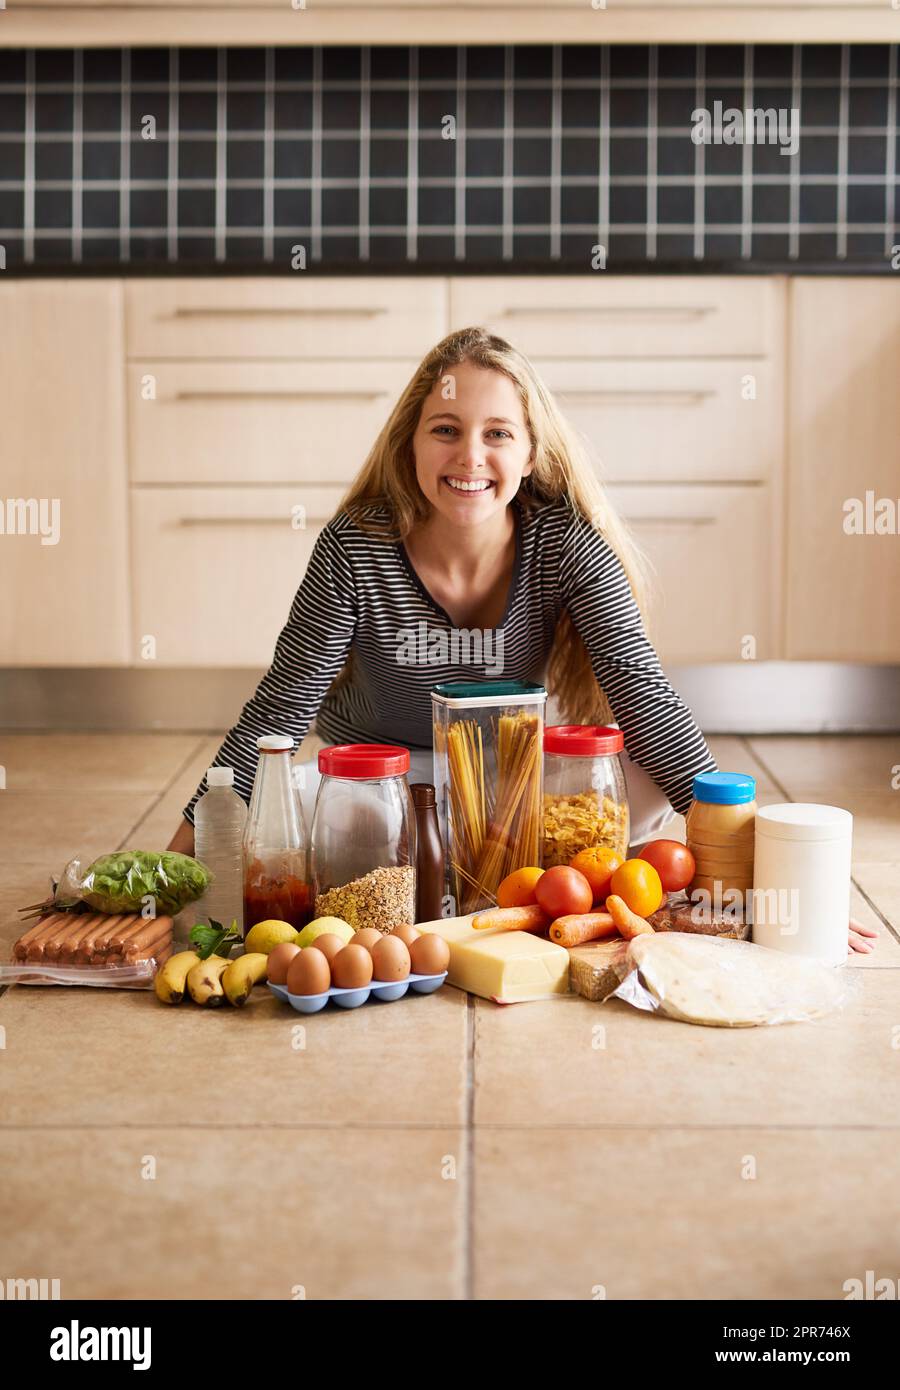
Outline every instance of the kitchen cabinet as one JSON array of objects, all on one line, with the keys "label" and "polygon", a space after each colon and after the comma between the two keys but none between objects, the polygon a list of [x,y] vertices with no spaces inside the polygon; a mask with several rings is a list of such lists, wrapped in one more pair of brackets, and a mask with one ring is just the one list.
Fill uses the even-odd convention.
[{"label": "kitchen cabinet", "polygon": [[0,505],[3,533],[0,537],[0,659],[5,666],[105,666],[125,663],[129,659],[130,602],[123,380],[122,284],[116,281],[56,279],[12,282],[0,285],[0,415],[3,431],[3,494]]},{"label": "kitchen cabinet", "polygon": [[135,490],[133,499],[135,611],[137,643],[144,644],[151,638],[155,664],[164,667],[267,667],[319,532],[337,508],[342,489],[296,487],[162,487]]},{"label": "kitchen cabinet", "polygon": [[[786,656],[799,659],[900,662],[900,366],[900,285],[893,279],[799,278],[790,285],[790,352],[786,543]],[[862,534],[852,533],[849,520],[855,510],[862,516]]]}]

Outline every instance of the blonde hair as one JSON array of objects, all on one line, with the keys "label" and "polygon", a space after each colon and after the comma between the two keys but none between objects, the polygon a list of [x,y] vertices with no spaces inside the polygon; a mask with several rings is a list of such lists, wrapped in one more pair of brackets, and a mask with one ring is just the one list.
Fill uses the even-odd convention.
[{"label": "blonde hair", "polygon": [[[606,496],[581,438],[568,422],[527,358],[504,340],[477,326],[450,333],[426,355],[401,395],[338,509],[347,512],[363,529],[385,532],[362,513],[374,505],[386,506],[391,519],[391,539],[401,539],[430,515],[430,505],[418,484],[412,443],[425,399],[447,370],[467,362],[481,368],[501,372],[513,382],[520,397],[532,447],[532,472],[523,478],[516,498],[528,509],[561,500],[592,524],[619,557],[642,616],[646,608],[647,564]],[[612,713],[605,695],[596,681],[587,652],[567,610],[563,612],[549,656],[545,679],[549,694],[556,699],[563,721],[573,723],[609,723]],[[347,678],[347,666],[337,681]]]}]

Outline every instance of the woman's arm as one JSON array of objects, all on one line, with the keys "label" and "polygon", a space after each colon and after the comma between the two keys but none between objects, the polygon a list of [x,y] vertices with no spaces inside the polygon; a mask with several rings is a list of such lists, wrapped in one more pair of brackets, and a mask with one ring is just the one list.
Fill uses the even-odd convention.
[{"label": "woman's arm", "polygon": [[[299,743],[306,734],[331,683],[343,667],[355,634],[358,613],[353,571],[330,523],[316,540],[306,573],[292,603],[289,617],[278,638],[272,663],[214,757],[213,765],[234,767],[234,789],[249,803],[258,760],[257,737],[275,733],[291,736]],[[193,813],[196,802],[206,789],[206,775],[183,812],[184,820],[177,830],[169,848],[179,848],[190,839],[193,848]]]},{"label": "woman's arm", "polygon": [[615,552],[583,517],[574,519],[560,558],[559,588],[562,601],[586,647],[596,677],[623,732],[627,752],[662,789],[676,812],[685,813],[691,803],[693,778],[697,773],[716,770],[716,763],[691,712],[670,683],[645,632],[625,571]]}]

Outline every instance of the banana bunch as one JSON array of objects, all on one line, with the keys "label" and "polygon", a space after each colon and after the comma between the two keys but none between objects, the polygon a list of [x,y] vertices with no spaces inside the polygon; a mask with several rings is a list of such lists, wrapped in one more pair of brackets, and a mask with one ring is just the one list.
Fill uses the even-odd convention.
[{"label": "banana bunch", "polygon": [[171,956],[158,971],[155,980],[155,993],[162,1003],[179,1004],[187,991],[196,1004],[206,1007],[217,1007],[226,999],[235,1007],[243,1007],[255,985],[265,978],[267,957],[264,953],[246,953],[233,960],[213,954],[203,959],[194,951],[184,951]]}]

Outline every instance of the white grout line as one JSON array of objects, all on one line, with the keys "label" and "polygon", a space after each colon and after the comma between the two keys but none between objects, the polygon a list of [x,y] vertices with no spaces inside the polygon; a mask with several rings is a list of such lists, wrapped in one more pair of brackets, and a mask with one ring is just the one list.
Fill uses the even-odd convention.
[{"label": "white grout line", "polygon": [[72,259],[76,264],[82,262],[83,196],[83,50],[75,50],[73,57],[73,74],[72,132],[71,235]]},{"label": "white grout line", "polygon": [[610,199],[610,56],[608,45],[603,45],[600,51],[600,121],[599,136],[598,205],[598,237],[599,243],[608,258],[610,227],[609,215]]},{"label": "white grout line", "polygon": [[466,214],[465,191],[466,151],[466,48],[462,45],[457,46],[456,107],[454,231],[454,254],[457,260],[464,261],[466,246]]},{"label": "white grout line", "polygon": [[836,252],[838,259],[847,259],[847,213],[848,191],[847,179],[848,163],[848,131],[847,127],[849,108],[849,45],[845,43],[841,48],[840,105],[840,131],[838,137],[837,205],[837,219],[838,227]]},{"label": "white grout line", "polygon": [[318,46],[313,49],[312,109],[311,128],[311,214],[311,260],[320,261],[322,257],[322,87],[323,49]]},{"label": "white grout line", "polygon": [[559,260],[561,256],[561,202],[562,180],[562,53],[560,44],[554,44],[551,51],[552,70],[551,89],[551,128],[550,132],[551,150],[550,183],[550,260]]},{"label": "white grout line", "polygon": [[[415,261],[418,256],[418,152],[420,135],[419,126],[418,76],[419,62],[419,47],[411,47],[409,51],[408,118],[406,138],[407,142],[407,178],[405,182],[407,190],[406,242],[408,260]],[[404,180],[396,180],[397,184],[402,187]]]},{"label": "white grout line", "polygon": [[514,247],[513,228],[514,136],[514,59],[512,46],[507,46],[504,53],[504,98],[503,143],[502,210],[502,256],[504,260],[512,260]]},{"label": "white grout line", "polygon": [[217,51],[216,116],[217,125],[216,132],[215,216],[215,259],[220,262],[226,260],[226,197],[227,175],[227,89],[226,50],[220,47]]},{"label": "white grout line", "polygon": [[273,47],[266,47],[265,52],[264,142],[263,201],[263,257],[268,262],[274,261],[274,212],[275,170],[274,151],[274,119],[275,55]]},{"label": "white grout line", "polygon": [[119,234],[120,258],[126,262],[130,260],[130,204],[131,170],[131,51],[125,48],[122,52],[121,106],[120,111],[120,221]]},{"label": "white grout line", "polygon": [[656,85],[658,69],[658,47],[653,43],[649,48],[648,59],[648,123],[646,153],[647,159],[646,200],[646,255],[649,260],[655,260],[657,255],[657,179],[658,145],[656,130],[658,107],[658,91]]},{"label": "white grout line", "polygon": [[[704,257],[706,230],[705,225],[705,191],[706,187],[705,164],[705,146],[698,143],[695,147],[694,174],[694,199],[693,254],[695,260],[700,260]],[[697,108],[704,108],[706,100],[705,77],[705,46],[697,44],[696,53],[695,102]]]},{"label": "white grout line", "polygon": [[23,255],[25,262],[34,261],[35,237],[35,52],[30,49],[26,53],[26,85],[25,102],[23,232],[24,236]]},{"label": "white grout line", "polygon": [[802,141],[804,133],[802,103],[802,45],[794,44],[792,55],[792,107],[800,111],[800,127],[798,151],[790,160],[789,229],[789,259],[798,259],[800,250],[799,233],[799,215],[801,176],[800,174]]},{"label": "white grout line", "polygon": [[359,174],[358,187],[359,209],[359,258],[364,261],[370,260],[370,205],[371,133],[371,47],[365,46],[360,50],[361,76],[359,88],[360,102],[359,143]]},{"label": "white grout line", "polygon": [[179,99],[178,90],[179,68],[179,48],[172,46],[169,50],[169,82],[167,170],[166,192],[167,196],[167,254],[170,262],[177,262],[178,258],[179,129]]},{"label": "white grout line", "polygon": [[897,144],[897,92],[898,78],[897,45],[891,45],[889,49],[889,63],[887,97],[887,129],[885,180],[885,256],[891,258],[895,244],[896,186],[895,164]]},{"label": "white grout line", "polygon": [[[742,149],[742,169],[741,173],[742,207],[741,258],[750,258],[752,251],[753,213],[753,145],[745,140]],[[753,100],[754,72],[754,46],[747,43],[744,47],[744,111],[753,109],[755,104]]]}]

